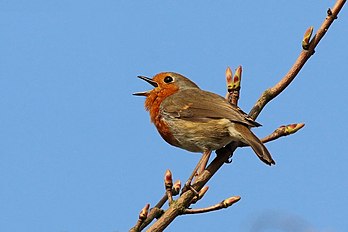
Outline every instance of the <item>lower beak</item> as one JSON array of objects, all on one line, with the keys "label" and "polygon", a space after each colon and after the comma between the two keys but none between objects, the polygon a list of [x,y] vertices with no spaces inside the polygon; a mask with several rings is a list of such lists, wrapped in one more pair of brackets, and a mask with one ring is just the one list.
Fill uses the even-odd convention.
[{"label": "lower beak", "polygon": [[148,96],[150,93],[150,91],[146,91],[142,92],[139,92],[133,93],[133,95],[138,96]]},{"label": "lower beak", "polygon": [[[154,81],[150,78],[143,76],[139,76],[137,77],[147,82],[153,86],[155,87],[159,87],[158,86],[157,82]],[[142,92],[139,92],[133,93],[133,95],[138,96],[148,96],[150,93],[150,91],[146,91]]]}]

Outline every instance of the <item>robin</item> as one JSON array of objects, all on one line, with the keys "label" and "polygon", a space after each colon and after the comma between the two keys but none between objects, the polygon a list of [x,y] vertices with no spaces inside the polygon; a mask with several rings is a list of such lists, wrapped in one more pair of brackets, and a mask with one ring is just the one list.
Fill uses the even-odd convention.
[{"label": "robin", "polygon": [[[260,124],[256,122],[245,113],[235,106],[230,104],[226,99],[216,94],[202,90],[192,81],[180,74],[172,72],[163,72],[156,75],[151,79],[143,76],[137,76],[150,84],[154,87],[151,91],[133,93],[133,95],[146,97],[145,104],[146,111],[149,111],[151,120],[155,125],[159,133],[165,141],[174,146],[193,152],[203,152],[203,157],[209,160],[210,153],[225,146],[231,142],[239,142],[250,145],[260,160],[269,165],[276,163],[267,149],[257,136],[252,133],[250,128],[260,126]],[[207,160],[205,160],[205,167]]]}]

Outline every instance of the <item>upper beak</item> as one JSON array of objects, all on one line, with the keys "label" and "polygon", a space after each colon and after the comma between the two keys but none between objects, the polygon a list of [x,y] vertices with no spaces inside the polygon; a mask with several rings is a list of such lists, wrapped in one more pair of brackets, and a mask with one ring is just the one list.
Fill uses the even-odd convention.
[{"label": "upper beak", "polygon": [[[150,78],[143,76],[136,76],[139,78],[147,82],[153,86],[155,87],[159,87],[158,86],[157,82],[154,81]],[[133,95],[140,96],[146,96],[148,95],[150,91],[147,91],[143,92],[139,92],[133,93]]]}]

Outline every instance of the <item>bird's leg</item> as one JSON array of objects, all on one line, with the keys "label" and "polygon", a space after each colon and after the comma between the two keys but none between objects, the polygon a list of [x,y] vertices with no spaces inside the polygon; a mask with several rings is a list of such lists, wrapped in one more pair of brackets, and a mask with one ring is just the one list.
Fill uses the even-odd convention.
[{"label": "bird's leg", "polygon": [[211,154],[211,150],[206,150],[208,151],[204,151],[202,156],[198,163],[197,164],[194,170],[187,181],[186,182],[184,187],[183,188],[182,192],[184,192],[191,188],[191,183],[193,179],[198,173],[199,170],[199,174],[202,173],[206,166]]},{"label": "bird's leg", "polygon": [[201,161],[201,164],[199,168],[196,173],[196,176],[200,175],[205,169],[209,160],[210,156],[212,151],[210,150],[206,151],[203,153],[200,163]]}]

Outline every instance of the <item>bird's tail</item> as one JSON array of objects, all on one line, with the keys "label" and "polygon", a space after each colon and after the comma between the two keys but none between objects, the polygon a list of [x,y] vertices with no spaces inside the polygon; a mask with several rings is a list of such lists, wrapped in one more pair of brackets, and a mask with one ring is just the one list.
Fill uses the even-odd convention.
[{"label": "bird's tail", "polygon": [[251,130],[247,127],[243,125],[239,124],[235,124],[235,128],[240,132],[242,132],[240,134],[244,140],[245,143],[251,146],[251,147],[259,158],[261,160],[265,163],[269,165],[275,164],[275,162],[271,156],[271,155],[265,146],[255,134],[253,134]]}]

